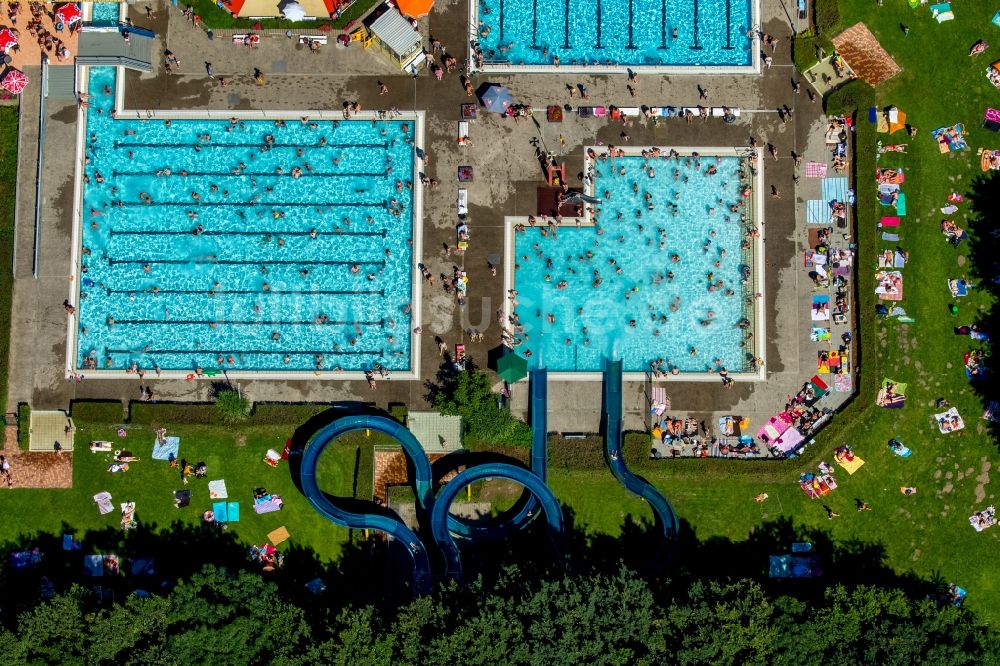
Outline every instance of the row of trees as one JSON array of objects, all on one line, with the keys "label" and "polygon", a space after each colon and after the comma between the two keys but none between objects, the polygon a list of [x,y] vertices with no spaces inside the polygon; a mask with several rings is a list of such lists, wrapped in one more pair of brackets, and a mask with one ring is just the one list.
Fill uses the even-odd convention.
[{"label": "row of trees", "polygon": [[257,574],[208,567],[163,595],[129,596],[123,603],[100,607],[91,590],[76,586],[22,613],[13,629],[0,632],[0,662],[24,664],[370,664],[672,664],[931,663],[936,665],[986,663],[998,657],[988,630],[976,625],[965,610],[909,598],[899,589],[833,586],[808,603],[788,595],[770,594],[753,581],[692,583],[680,597],[664,598],[665,587],[649,583],[624,568],[614,575],[568,575],[552,580],[534,580],[515,568],[508,569],[491,584],[473,583],[463,590],[448,589],[385,612],[371,606],[331,608],[320,604],[295,604]]}]

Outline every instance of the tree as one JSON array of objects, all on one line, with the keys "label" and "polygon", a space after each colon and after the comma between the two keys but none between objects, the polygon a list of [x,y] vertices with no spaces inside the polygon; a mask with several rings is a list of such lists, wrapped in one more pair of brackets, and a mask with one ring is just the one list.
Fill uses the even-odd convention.
[{"label": "tree", "polygon": [[531,431],[529,427],[500,406],[497,395],[492,392],[489,374],[472,369],[468,369],[444,377],[441,385],[433,390],[432,399],[436,409],[443,414],[461,416],[468,429],[468,433],[473,439],[481,441],[526,446],[531,443]]}]

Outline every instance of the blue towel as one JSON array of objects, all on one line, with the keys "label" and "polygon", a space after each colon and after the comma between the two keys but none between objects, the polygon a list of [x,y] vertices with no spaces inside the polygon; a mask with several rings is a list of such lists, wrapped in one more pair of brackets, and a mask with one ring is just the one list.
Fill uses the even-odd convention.
[{"label": "blue towel", "polygon": [[151,458],[155,460],[170,460],[171,453],[176,460],[179,452],[179,437],[175,436],[168,436],[162,445],[155,439]]},{"label": "blue towel", "polygon": [[846,202],[848,198],[848,192],[849,186],[847,177],[834,177],[832,178],[824,178],[822,181],[822,199],[827,202],[835,201]]},{"label": "blue towel", "polygon": [[873,124],[877,124],[877,116],[878,112],[876,107],[870,107],[868,111],[868,117],[869,123]]},{"label": "blue towel", "polygon": [[228,520],[230,522],[239,522],[240,518],[240,509],[239,502],[228,502],[227,506]]},{"label": "blue towel", "polygon": [[829,216],[827,208],[824,201],[818,200],[807,200],[806,204],[807,214],[807,223],[812,224],[825,224],[829,223]]},{"label": "blue towel", "polygon": [[228,522],[227,502],[220,501],[213,503],[213,512],[215,521],[222,523]]}]

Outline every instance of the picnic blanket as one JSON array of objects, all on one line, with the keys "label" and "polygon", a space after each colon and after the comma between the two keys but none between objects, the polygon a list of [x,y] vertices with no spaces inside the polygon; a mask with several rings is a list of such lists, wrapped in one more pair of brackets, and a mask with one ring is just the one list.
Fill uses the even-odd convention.
[{"label": "picnic blanket", "polygon": [[808,162],[806,165],[804,170],[805,176],[813,178],[826,176],[828,165],[824,163],[816,162]]},{"label": "picnic blanket", "polygon": [[886,167],[876,169],[876,179],[881,184],[903,184],[905,181],[905,174],[903,168],[896,168]]},{"label": "picnic blanket", "polygon": [[950,127],[942,127],[932,131],[932,136],[937,140],[939,149],[941,153],[947,153],[969,148],[964,138],[965,132],[963,123],[958,123]]},{"label": "picnic blanket", "polygon": [[135,516],[136,503],[133,501],[120,504],[121,512],[121,528],[124,530],[134,529],[136,527],[137,523]]},{"label": "picnic blanket", "polygon": [[160,443],[158,439],[154,439],[153,450],[151,458],[155,460],[170,460],[172,455],[174,459],[178,458],[180,438],[176,436],[167,436],[164,442]]},{"label": "picnic blanket", "polygon": [[994,506],[988,506],[984,511],[977,512],[970,517],[969,521],[976,531],[980,532],[991,527],[996,524],[996,514]]},{"label": "picnic blanket", "polygon": [[210,481],[208,485],[210,499],[228,499],[228,494],[226,484],[224,479]]},{"label": "picnic blanket", "polygon": [[953,407],[945,412],[934,415],[940,432],[945,434],[963,429],[965,426],[963,421],[956,408]]},{"label": "picnic blanket", "polygon": [[268,495],[254,501],[254,511],[258,514],[265,514],[282,510],[283,504],[283,499],[278,495]]},{"label": "picnic blanket", "polygon": [[876,283],[875,293],[881,300],[900,301],[903,297],[903,277],[901,272],[897,271],[879,271],[876,275]]},{"label": "picnic blanket", "polygon": [[882,383],[882,387],[877,395],[876,401],[876,405],[885,408],[901,408],[905,405],[907,384],[897,382],[891,379],[885,378]]},{"label": "picnic blanket", "polygon": [[895,251],[887,249],[882,252],[878,255],[878,268],[904,268],[907,260],[905,251],[895,250]]},{"label": "picnic blanket", "polygon": [[949,279],[947,281],[949,290],[953,297],[964,297],[968,296],[968,290],[969,286],[967,281],[963,279]]},{"label": "picnic blanket", "polygon": [[101,515],[104,515],[113,511],[112,496],[109,492],[103,491],[93,496],[94,501],[98,507]]},{"label": "picnic blanket", "polygon": [[839,392],[849,393],[853,390],[852,383],[852,378],[850,373],[840,373],[835,375],[834,376],[834,391]]}]

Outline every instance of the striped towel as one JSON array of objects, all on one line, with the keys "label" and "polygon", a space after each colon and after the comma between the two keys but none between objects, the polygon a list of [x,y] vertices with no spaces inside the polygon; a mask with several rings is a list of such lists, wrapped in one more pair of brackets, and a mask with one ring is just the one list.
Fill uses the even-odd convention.
[{"label": "striped towel", "polygon": [[671,407],[671,402],[664,387],[652,387],[651,406],[651,412],[659,416]]},{"label": "striped towel", "polygon": [[846,202],[849,186],[847,177],[837,177],[833,178],[824,178],[822,182],[822,199],[827,202],[835,201]]},{"label": "striped towel", "polygon": [[806,202],[807,216],[807,223],[812,224],[825,224],[829,223],[828,207],[825,201],[817,200],[809,200]]},{"label": "striped towel", "polygon": [[814,178],[823,177],[827,174],[828,165],[824,163],[814,162],[810,162],[806,164],[805,171],[805,176]]}]

